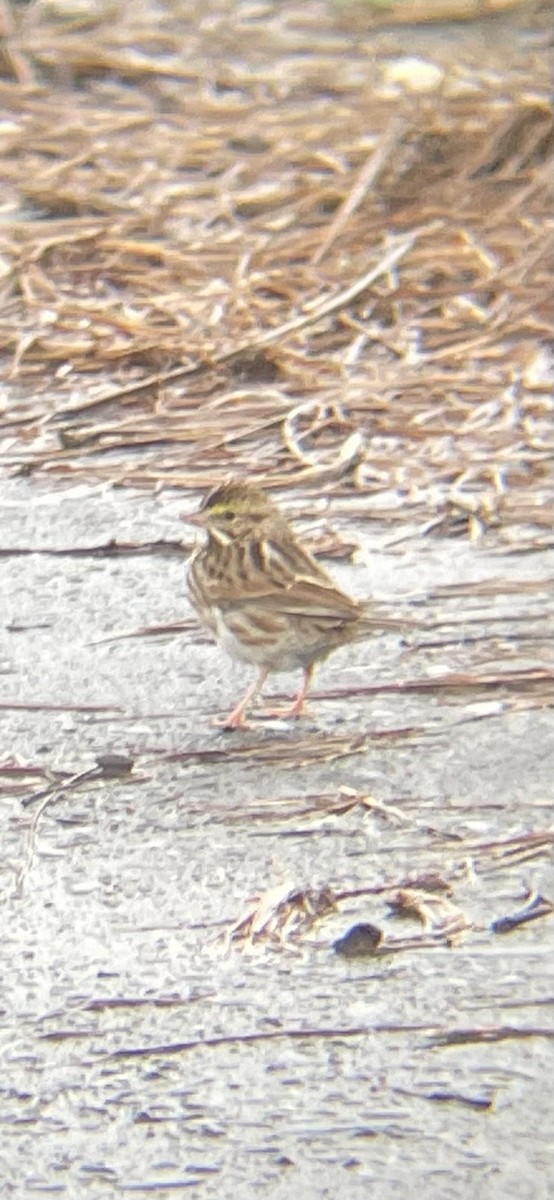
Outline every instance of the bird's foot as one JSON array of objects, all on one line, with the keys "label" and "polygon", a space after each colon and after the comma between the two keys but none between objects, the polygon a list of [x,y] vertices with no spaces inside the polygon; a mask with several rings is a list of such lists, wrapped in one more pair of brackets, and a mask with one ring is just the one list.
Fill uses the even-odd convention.
[{"label": "bird's foot", "polygon": [[240,701],[227,717],[223,718],[216,718],[212,723],[224,730],[231,731],[239,729],[243,730],[251,728],[245,717],[246,712],[253,700],[264,684],[267,674],[267,669],[261,669],[257,678],[247,691]]},{"label": "bird's foot", "polygon": [[259,714],[262,719],[285,719],[298,718],[305,714],[305,704],[303,699],[296,699],[293,704],[283,708],[270,709],[264,710]]},{"label": "bird's foot", "polygon": [[251,724],[246,719],[242,710],[236,709],[226,717],[214,717],[211,724],[215,727],[223,731],[248,730],[252,728]]},{"label": "bird's foot", "polygon": [[286,708],[266,711],[262,715],[266,718],[279,718],[283,719],[298,718],[304,714],[305,709],[306,699],[313,674],[313,664],[304,670],[304,677],[302,685],[293,703]]}]

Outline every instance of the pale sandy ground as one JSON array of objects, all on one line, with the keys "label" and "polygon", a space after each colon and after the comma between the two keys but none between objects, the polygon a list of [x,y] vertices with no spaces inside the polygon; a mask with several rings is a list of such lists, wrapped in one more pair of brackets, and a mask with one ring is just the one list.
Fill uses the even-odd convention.
[{"label": "pale sandy ground", "polygon": [[[0,557],[1,753],[24,764],[77,771],[92,765],[96,755],[115,750],[135,757],[134,778],[85,785],[52,803],[41,816],[19,896],[15,878],[26,858],[31,812],[8,777],[0,775],[2,858],[0,1170],[5,1196],[57,1195],[72,1198],[143,1194],[212,1197],[389,1197],[425,1194],[431,1200],[547,1200],[554,1188],[551,1141],[554,974],[552,917],[537,921],[501,938],[490,933],[490,921],[522,907],[526,888],[554,897],[551,849],[493,872],[475,848],[493,840],[552,828],[552,712],[529,706],[527,693],[372,693],[350,701],[316,697],[335,688],[427,676],[436,671],[541,665],[553,554],[501,555],[493,544],[411,539],[394,553],[381,553],[386,531],[359,531],[373,566],[336,567],[338,577],[360,595],[374,587],[385,598],[413,595],[452,581],[545,581],[537,592],[448,601],[448,615],[483,618],[469,632],[489,631],[482,644],[464,644],[441,627],[442,649],[404,649],[393,639],[334,656],[321,672],[309,716],[301,727],[259,723],[247,734],[225,736],[210,727],[209,718],[231,702],[246,676],[192,631],[175,640],[98,642],[109,633],[190,616],[183,593],[183,560],[175,554],[120,558],[11,554]],[[288,879],[300,887],[330,884],[340,893],[400,880],[411,872],[448,872],[462,865],[451,900],[474,926],[457,944],[350,962],[334,954],[331,943],[357,920],[377,922],[388,938],[421,932],[418,922],[391,917],[380,894],[352,896],[295,943],[223,948],[216,935],[246,910],[250,898]],[[1,551],[182,537],[177,497],[146,498],[125,492],[50,493],[34,481],[14,480],[2,484]],[[330,816],[306,797],[334,796],[342,786],[355,789],[393,810],[362,807]],[[501,1040],[434,1047],[427,1040],[441,1031],[500,1025],[513,1031]],[[217,1036],[278,1033],[283,1037],[208,1045]],[[371,735],[416,725],[420,734],[383,741]],[[346,740],[366,734],[363,752],[345,755]],[[150,1047],[152,1055],[113,1057],[116,1050]],[[110,712],[71,712],[71,705],[112,706]],[[171,1053],[168,1046],[199,1038],[199,1047]],[[344,739],[334,762],[324,758],[337,735]],[[36,704],[69,706],[58,712],[19,707]],[[531,637],[517,654],[512,650],[522,630]],[[437,603],[419,610],[426,618],[439,616]]]},{"label": "pale sandy ground", "polygon": [[[545,611],[551,602],[554,553],[502,554],[494,541],[410,539],[395,552],[383,552],[392,531],[370,526],[359,531],[372,565],[335,569],[355,592],[405,597],[465,580],[476,593],[418,609],[426,619],[466,620],[465,628],[440,626],[436,648],[403,648],[392,638],[338,654],[322,669],[308,717],[300,727],[258,723],[249,734],[226,737],[210,727],[210,717],[230,705],[247,676],[192,632],[166,641],[103,639],[117,631],[190,617],[183,591],[184,561],[178,553],[108,558],[38,553],[122,541],[182,538],[178,498],[108,491],[52,492],[39,480],[0,480],[0,1194],[15,1200],[54,1195],[69,1200],[104,1200],[124,1195],[252,1200],[409,1200],[549,1200],[553,1195],[554,918],[546,917],[501,938],[490,932],[491,921],[522,908],[529,891],[554,899],[552,849],[546,837],[525,858],[523,842],[495,864],[494,843],[553,830],[553,710],[532,705],[533,687],[371,693],[330,699],[331,690],[436,677],[448,671],[491,672],[552,664]],[[422,932],[419,922],[391,917],[379,886],[431,871],[453,879],[452,904],[471,925],[460,941],[376,958],[347,960],[333,953],[333,941],[357,921],[378,923],[388,940]],[[258,895],[289,880],[299,888],[327,885],[348,897],[296,940],[224,947],[219,937]],[[135,759],[131,777],[84,785],[50,801],[31,839],[33,812],[21,800],[44,782],[40,775],[16,776],[9,765],[56,771],[81,771],[114,750]],[[493,45],[509,60],[518,38],[535,39],[507,21],[456,26],[459,61]],[[430,27],[406,32],[411,53],[450,58],[448,29]],[[487,1028],[491,1039],[439,1046],[440,1033]],[[328,813],[342,787],[375,801]],[[478,596],[477,584],[496,579],[500,590]]]}]

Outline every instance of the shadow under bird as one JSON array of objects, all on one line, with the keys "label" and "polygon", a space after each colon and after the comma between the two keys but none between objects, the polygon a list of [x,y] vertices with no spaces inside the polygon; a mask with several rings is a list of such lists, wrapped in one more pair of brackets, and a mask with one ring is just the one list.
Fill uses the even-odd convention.
[{"label": "shadow under bird", "polygon": [[288,708],[265,715],[296,718],[302,714],[315,666],[339,647],[371,637],[379,630],[405,631],[408,621],[381,616],[371,602],[363,603],[346,594],[296,537],[290,523],[274,502],[259,487],[235,479],[211,491],[198,512],[181,519],[202,529],[204,536],[190,560],[187,579],[190,598],[202,624],[234,659],[257,666],[259,675],[230,714],[216,723],[227,729],[245,728],[245,713],[271,672],[302,670],[304,679],[293,703]]}]

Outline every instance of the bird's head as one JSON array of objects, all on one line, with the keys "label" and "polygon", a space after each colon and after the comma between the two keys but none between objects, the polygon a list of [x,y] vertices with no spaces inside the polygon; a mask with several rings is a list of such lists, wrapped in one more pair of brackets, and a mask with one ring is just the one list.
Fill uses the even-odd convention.
[{"label": "bird's head", "polygon": [[284,522],[283,517],[276,506],[264,492],[256,486],[234,479],[213,490],[205,499],[199,511],[191,516],[183,516],[184,520],[206,530],[209,535],[222,544],[226,544],[248,537],[261,538],[270,530]]}]

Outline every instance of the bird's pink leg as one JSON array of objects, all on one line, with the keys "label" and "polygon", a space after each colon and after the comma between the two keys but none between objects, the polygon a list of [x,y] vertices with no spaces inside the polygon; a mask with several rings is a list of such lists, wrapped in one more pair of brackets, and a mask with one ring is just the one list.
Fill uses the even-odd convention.
[{"label": "bird's pink leg", "polygon": [[313,676],[314,672],[314,665],[312,664],[304,669],[303,681],[298,693],[293,703],[288,708],[274,710],[264,713],[264,717],[285,718],[298,717],[302,715],[304,711],[306,699]]},{"label": "bird's pink leg", "polygon": [[268,674],[268,669],[261,669],[258,674],[254,682],[250,686],[239,703],[226,718],[216,718],[213,723],[218,726],[224,729],[231,730],[243,728],[248,728],[248,724],[245,719],[245,714],[248,707],[253,699],[263,686]]}]

